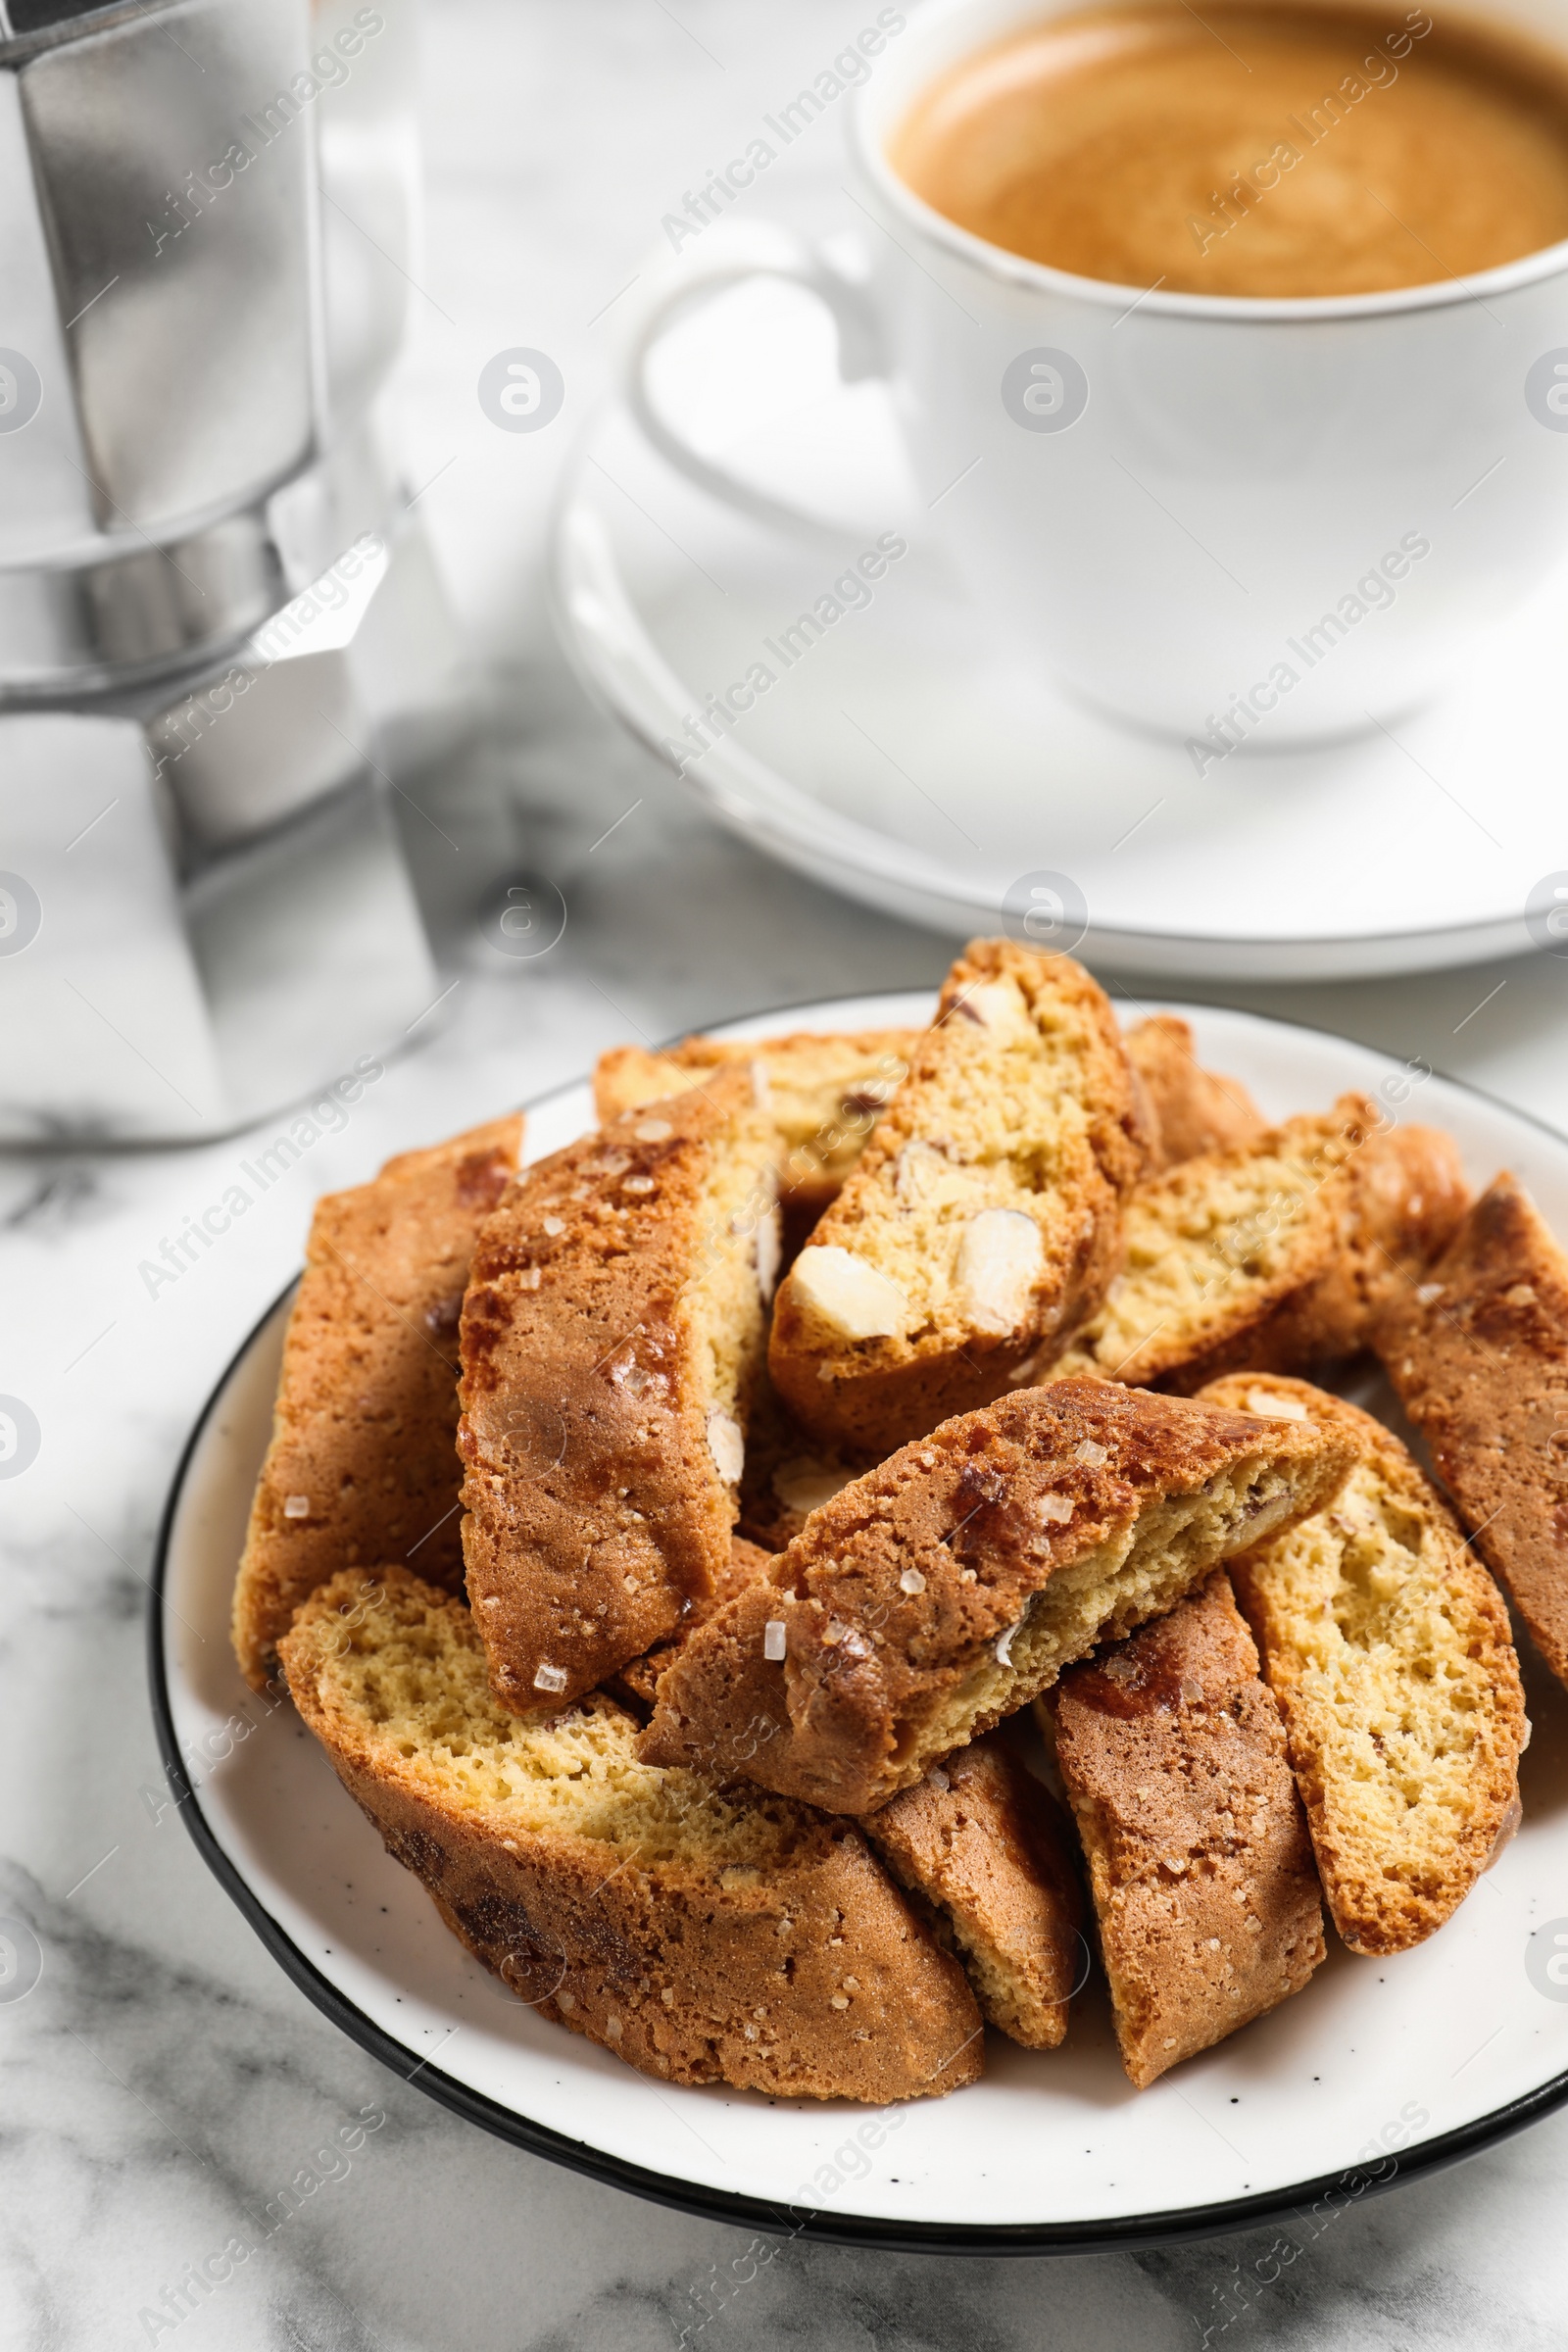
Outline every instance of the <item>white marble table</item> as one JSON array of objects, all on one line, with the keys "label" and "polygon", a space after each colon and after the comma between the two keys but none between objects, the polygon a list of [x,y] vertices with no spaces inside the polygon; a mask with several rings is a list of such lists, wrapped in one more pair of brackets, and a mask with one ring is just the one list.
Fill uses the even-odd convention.
[{"label": "white marble table", "polygon": [[[25,1397],[42,1426],[38,1460],[0,1490],[0,1714],[5,1749],[0,1912],[28,1920],[44,1952],[37,1987],[0,2010],[0,2340],[44,2352],[105,2352],[154,2341],[285,2352],[508,2352],[740,2343],[839,2348],[1242,2345],[1522,2352],[1563,2342],[1568,2115],[1269,2252],[1281,2230],[1159,2254],[1011,2263],[873,2255],[793,2243],[743,2288],[748,2238],[580,2180],[458,2123],[338,2035],[281,1975],[206,1871],[163,1797],[143,1668],[146,1581],[156,1521],[185,1431],[235,1343],[296,1265],[314,1193],[363,1177],[385,1155],[578,1073],[602,1045],[812,995],[935,981],[943,944],[858,912],[767,865],[692,814],[667,776],[589,711],[564,673],[544,617],[540,559],[548,498],[566,443],[611,368],[617,292],[637,273],[670,205],[874,13],[831,0],[682,0],[677,17],[658,0],[442,0],[428,38],[429,237],[402,403],[409,458],[461,609],[500,686],[500,742],[525,860],[557,881],[570,911],[561,946],[532,964],[469,958],[444,1034],[403,1061],[201,1262],[150,1298],[137,1265],[222,1188],[254,1138],[174,1153],[14,1158],[0,1169],[0,1390]],[[1397,985],[1215,993],[1431,1059],[1568,1129],[1568,965],[1542,961]],[[382,2121],[270,2242],[173,2329],[141,2317],[312,2159],[346,2118]],[[473,397],[483,361],[515,344],[550,350],[568,382],[560,425],[535,436],[498,434]],[[837,217],[837,133],[826,123],[768,174],[767,207],[810,227]]]}]

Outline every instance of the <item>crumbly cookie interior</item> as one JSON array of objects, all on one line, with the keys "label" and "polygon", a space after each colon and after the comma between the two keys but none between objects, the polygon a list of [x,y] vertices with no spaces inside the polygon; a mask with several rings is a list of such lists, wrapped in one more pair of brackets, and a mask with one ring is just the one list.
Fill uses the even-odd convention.
[{"label": "crumbly cookie interior", "polygon": [[802,1818],[793,1805],[751,1789],[738,1802],[725,1797],[692,1772],[644,1765],[635,1754],[639,1726],[631,1715],[603,1693],[593,1693],[541,1725],[511,1716],[492,1696],[477,1634],[460,1603],[437,1607],[414,1592],[396,1589],[373,1576],[337,1580],[338,1622],[320,1631],[312,1661],[322,1704],[397,1772],[504,1838],[510,1832],[567,1834],[635,1851],[640,1866],[683,1860],[710,1870],[730,1867],[772,1868],[786,1859]]},{"label": "crumbly cookie interior", "polygon": [[[1289,1272],[1309,1221],[1321,1222],[1321,1189],[1355,1147],[1326,1120],[1298,1122],[1296,1138],[1286,1128],[1277,1148],[1240,1147],[1233,1154],[1187,1163],[1134,1190],[1124,1205],[1125,1261],[1100,1311],[1078,1339],[1102,1370],[1113,1376],[1161,1332],[1195,1336],[1221,1322],[1239,1294],[1257,1290]],[[1298,1136],[1300,1126],[1320,1130],[1315,1138]]]},{"label": "crumbly cookie interior", "polygon": [[1077,1007],[1058,1007],[1045,991],[1032,1006],[1009,975],[975,988],[949,1019],[974,1026],[968,1053],[954,1058],[930,1111],[929,1130],[909,1137],[869,1170],[863,1163],[857,1194],[843,1196],[830,1216],[831,1241],[871,1263],[907,1301],[904,1340],[961,1339],[973,1320],[958,1261],[971,1219],[986,1209],[1022,1211],[1042,1227],[1046,1264],[1069,1258],[1080,1240],[1081,1195],[1099,1179],[1088,1111],[1079,1098],[1086,1040]]},{"label": "crumbly cookie interior", "polygon": [[994,1652],[954,1690],[935,1714],[923,1718],[897,1760],[936,1758],[969,1739],[977,1722],[1000,1720],[1054,1682],[1063,1668],[1102,1642],[1121,1638],[1137,1626],[1171,1609],[1209,1568],[1261,1540],[1298,1505],[1298,1481],[1261,1452],[1242,1458],[1197,1489],[1152,1499],[1134,1521],[1058,1570],[1035,1595],[1006,1644],[1006,1658]]},{"label": "crumbly cookie interior", "polygon": [[1359,1852],[1364,1872],[1375,1879],[1380,1858],[1396,1857],[1402,1885],[1440,1888],[1453,1868],[1454,1852],[1476,1812],[1478,1752],[1496,1742],[1493,1660],[1480,1650],[1474,1611],[1444,1577],[1445,1548],[1430,1519],[1395,1493],[1373,1463],[1360,1464],[1329,1509],[1304,1522],[1248,1560],[1248,1577],[1268,1616],[1271,1649],[1285,1648],[1290,1660],[1286,1698],[1294,1747],[1312,1754],[1313,1791],[1338,1857]]}]

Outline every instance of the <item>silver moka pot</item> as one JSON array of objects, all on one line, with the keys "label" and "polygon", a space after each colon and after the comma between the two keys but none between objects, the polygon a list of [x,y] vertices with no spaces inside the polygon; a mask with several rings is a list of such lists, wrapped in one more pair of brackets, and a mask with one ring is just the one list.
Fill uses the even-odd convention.
[{"label": "silver moka pot", "polygon": [[0,1139],[191,1138],[239,1124],[394,1045],[440,991],[388,797],[396,779],[451,749],[466,702],[452,629],[416,519],[381,447],[375,400],[403,335],[416,205],[411,0],[0,0]]}]

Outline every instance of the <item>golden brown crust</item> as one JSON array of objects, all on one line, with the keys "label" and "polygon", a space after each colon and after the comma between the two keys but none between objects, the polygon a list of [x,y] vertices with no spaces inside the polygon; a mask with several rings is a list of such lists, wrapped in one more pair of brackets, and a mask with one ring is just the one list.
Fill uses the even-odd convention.
[{"label": "golden brown crust", "polygon": [[1258,1674],[1257,1654],[1222,1571],[1168,1615],[1063,1676],[1052,1701],[1057,1761],[1084,1842],[1120,2047],[1128,2076],[1139,2088],[1299,1990],[1325,1955],[1319,1891],[1305,1823],[1290,1771],[1278,1709]]},{"label": "golden brown crust", "polygon": [[[1142,1129],[1130,1066],[1106,997],[1090,975],[1068,957],[1042,957],[1007,941],[975,941],[950,971],[933,1027],[918,1043],[904,1086],[779,1292],[768,1354],[775,1389],[806,1430],[828,1446],[879,1455],[955,1413],[985,1403],[1098,1303],[1117,1260],[1120,1199],[1150,1164],[1151,1140]],[[850,1303],[843,1286],[870,1280],[874,1298]]]},{"label": "golden brown crust", "polygon": [[1518,1819],[1518,1759],[1528,1735],[1518,1669],[1501,1595],[1438,1494],[1389,1429],[1351,1404],[1299,1381],[1247,1374],[1214,1384],[1202,1399],[1231,1410],[1301,1416],[1350,1437],[1361,1458],[1330,1509],[1233,1564],[1231,1576],[1280,1707],[1329,1905],[1343,1938],[1356,1952],[1381,1955],[1407,1948],[1434,1933],[1455,1910]]},{"label": "golden brown crust", "polygon": [[1029,2048],[1055,2048],[1065,2038],[1069,2001],[1088,1974],[1083,1896],[1071,1828],[1051,1793],[997,1736],[958,1751],[867,1820],[864,1833],[900,1882],[942,1915],[988,2023]]},{"label": "golden brown crust", "polygon": [[[768,1798],[719,1799],[681,1774],[666,1786],[634,1763],[631,1721],[597,1694],[538,1731],[483,1704],[475,1633],[462,1605],[396,1569],[344,1574],[302,1610],[282,1648],[297,1708],[395,1858],[420,1878],[447,1922],[475,1955],[540,2011],[650,2074],[677,2083],[724,2082],[776,2095],[850,2099],[876,2104],[941,2093],[978,2078],[984,2064],[980,2021],[959,1966],[927,1936],[854,1829]],[[416,1660],[402,1665],[401,1691],[421,1676],[447,1703],[428,1710],[463,1754],[405,1738],[365,1702],[366,1652],[390,1654],[400,1642]],[[572,1828],[568,1753],[549,1824],[528,1823],[526,1803],[494,1790],[527,1783],[531,1750],[575,1743],[581,1752],[581,1827]],[[627,1783],[623,1833],[605,1821],[604,1789],[617,1775]],[[461,1716],[462,1683],[441,1667],[466,1668],[481,1699]],[[474,1748],[485,1746],[509,1770],[477,1775]],[[400,1696],[399,1679],[383,1671],[377,1688],[383,1708]]]},{"label": "golden brown crust", "polygon": [[919,1032],[901,1029],[826,1035],[804,1032],[755,1041],[718,1040],[697,1034],[659,1054],[627,1046],[601,1054],[593,1076],[597,1115],[603,1124],[632,1108],[684,1091],[724,1067],[743,1066],[762,1073],[768,1107],[778,1133],[780,1189],[787,1221],[809,1220],[834,1198],[903,1079]]},{"label": "golden brown crust", "polygon": [[629,1661],[602,1687],[646,1723],[656,1701],[659,1679],[691,1636],[751,1585],[761,1580],[769,1564],[771,1553],[738,1535],[732,1538],[730,1568],[715,1584],[710,1594],[693,1601],[672,1637],[638,1658]]},{"label": "golden brown crust", "polygon": [[1353,1458],[1347,1441],[1306,1427],[1273,1426],[1100,1381],[1054,1383],[947,1423],[852,1484],[819,1510],[758,1583],[692,1638],[662,1679],[643,1753],[661,1765],[689,1764],[722,1778],[738,1774],[834,1811],[867,1813],[918,1781],[931,1763],[1026,1703],[1069,1660],[1173,1603],[1220,1559],[1326,1502]]},{"label": "golden brown crust", "polygon": [[1168,1167],[1191,1157],[1243,1144],[1264,1130],[1266,1122],[1241,1081],[1209,1072],[1197,1061],[1191,1025],[1179,1016],[1166,1014],[1149,1017],[1126,1032],[1125,1043],[1130,1061],[1150,1096],[1152,1128],[1159,1138],[1158,1167]]},{"label": "golden brown crust", "polygon": [[1412,1123],[1374,1134],[1347,1164],[1348,1188],[1343,1206],[1341,1244],[1335,1259],[1276,1330],[1275,1360],[1284,1368],[1303,1369],[1347,1358],[1370,1346],[1375,1323],[1388,1301],[1416,1280],[1448,1244],[1472,1201],[1458,1148],[1446,1134]]},{"label": "golden brown crust", "polygon": [[1310,1359],[1321,1318],[1316,1288],[1333,1271],[1355,1227],[1351,1166],[1381,1127],[1382,1115],[1368,1097],[1347,1094],[1329,1113],[1292,1118],[1241,1145],[1189,1160],[1138,1187],[1125,1209],[1127,1258],[1099,1311],[1075,1337],[1069,1355],[1086,1355],[1106,1377],[1190,1394],[1231,1369],[1294,1369]]},{"label": "golden brown crust", "polygon": [[1396,1290],[1385,1306],[1375,1342],[1402,1405],[1423,1436],[1482,1557],[1507,1587],[1540,1651],[1558,1678],[1568,1683],[1568,1260],[1528,1195],[1511,1175],[1502,1174],[1470,1211],[1449,1248],[1421,1284]]},{"label": "golden brown crust", "polygon": [[500,1698],[516,1710],[557,1708],[670,1636],[689,1602],[705,1598],[728,1570],[748,1389],[762,1355],[761,1248],[775,1232],[771,1130],[744,1070],[722,1070],[700,1090],[634,1111],[523,1172],[486,1227],[477,1246],[461,1327],[466,1581]]},{"label": "golden brown crust", "polygon": [[459,1313],[476,1237],[517,1164],[523,1121],[518,1114],[485,1124],[430,1149],[399,1154],[368,1184],[319,1200],[313,1218],[305,1270],[288,1324],[270,1442],[255,1495],[232,1607],[235,1655],[248,1682],[262,1690],[275,1670],[277,1642],[300,1602],[343,1566],[364,1560],[410,1558],[434,1583],[458,1586],[463,1573],[458,1497],[461,1467],[456,1450]]}]

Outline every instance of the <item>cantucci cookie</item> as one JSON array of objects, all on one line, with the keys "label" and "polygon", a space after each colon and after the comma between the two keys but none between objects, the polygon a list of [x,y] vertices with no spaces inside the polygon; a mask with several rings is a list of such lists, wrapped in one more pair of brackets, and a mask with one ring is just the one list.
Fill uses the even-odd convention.
[{"label": "cantucci cookie", "polygon": [[668,1638],[689,1606],[707,1598],[729,1570],[750,1390],[762,1355],[765,1300],[777,1250],[772,1129],[744,1070],[728,1070],[696,1091],[633,1111],[523,1172],[486,1227],[477,1246],[462,1324],[465,1546],[468,1588],[500,1698],[514,1710],[556,1708]]},{"label": "cantucci cookie", "polygon": [[1119,1256],[1121,1197],[1147,1165],[1148,1141],[1138,1121],[1131,1071],[1106,997],[1070,958],[1044,958],[1004,941],[975,943],[948,975],[936,1024],[915,1049],[909,1075],[842,1190],[781,1284],[768,1353],[774,1386],[803,1426],[827,1444],[879,1452],[1001,1393],[1025,1363],[1097,1306]]},{"label": "cantucci cookie", "polygon": [[747,1777],[833,1811],[868,1814],[1048,1686],[1067,1663],[1175,1603],[1217,1563],[1325,1504],[1354,1457],[1348,1440],[1307,1424],[1270,1423],[1088,1380],[1025,1392],[942,1425],[826,1501],[757,1583],[694,1635],[662,1677],[644,1751],[651,1761]]},{"label": "cantucci cookie", "polygon": [[1057,1371],[1093,1370],[1130,1385],[1161,1384],[1188,1392],[1232,1367],[1293,1368],[1311,1357],[1314,1289],[1334,1269],[1353,1228],[1355,1201],[1349,1166],[1378,1129],[1381,1114],[1367,1097],[1348,1095],[1327,1114],[1294,1118],[1247,1143],[1187,1160],[1137,1187],[1124,1212],[1125,1259],[1099,1310],[1074,1339]]},{"label": "cantucci cookie", "polygon": [[1028,2048],[1055,2048],[1065,2038],[1069,2001],[1088,1976],[1084,1900],[1071,1828],[1052,1795],[999,1738],[990,1738],[959,1751],[864,1822],[864,1832],[901,1884],[934,1908],[965,1969],[986,2021]]},{"label": "cantucci cookie", "polygon": [[1169,1014],[1148,1017],[1125,1033],[1127,1054],[1150,1097],[1152,1127],[1158,1139],[1160,1166],[1169,1166],[1198,1155],[1244,1143],[1264,1130],[1266,1123],[1247,1089],[1238,1080],[1208,1072],[1197,1059],[1192,1029],[1187,1020]]},{"label": "cantucci cookie", "polygon": [[1376,1343],[1404,1410],[1420,1431],[1483,1558],[1505,1583],[1541,1653],[1558,1678],[1568,1683],[1568,1260],[1529,1196],[1511,1175],[1504,1174],[1482,1196],[1426,1280],[1397,1288],[1386,1303]]},{"label": "cantucci cookie", "polygon": [[277,1642],[302,1600],[343,1566],[365,1560],[408,1559],[434,1583],[460,1585],[463,1573],[458,1495],[458,1320],[475,1240],[516,1167],[523,1122],[515,1115],[392,1159],[370,1183],[318,1200],[313,1219],[306,1263],[285,1338],[271,1438],[255,1495],[232,1606],[232,1636],[239,1666],[253,1688],[263,1689],[275,1671]]},{"label": "cantucci cookie", "polygon": [[779,1137],[781,1196],[789,1207],[810,1214],[824,1206],[836,1194],[905,1076],[919,1031],[891,1030],[843,1035],[798,1034],[757,1041],[718,1040],[696,1035],[659,1054],[627,1046],[601,1054],[593,1079],[598,1116],[603,1123],[650,1102],[688,1090],[715,1071],[743,1064],[755,1073]]},{"label": "cantucci cookie", "polygon": [[1388,1301],[1410,1289],[1449,1242],[1472,1201],[1458,1148],[1446,1134],[1411,1123],[1374,1134],[1348,1164],[1348,1190],[1345,1200],[1340,1250],[1293,1315],[1294,1333],[1281,1334],[1302,1364],[1334,1362],[1369,1348],[1376,1324]]},{"label": "cantucci cookie", "polygon": [[600,1692],[534,1726],[496,1703],[468,1610],[399,1569],[343,1572],[301,1612],[281,1647],[296,1707],[394,1857],[419,1878],[449,1928],[522,1999],[648,2074],[678,2083],[723,2082],[775,2095],[885,2103],[944,2092],[978,2078],[984,2061],[980,2020],[960,1967],[923,1929],[855,1829],[752,1791],[719,1792],[691,1774],[657,1772],[637,1760],[635,1719]]},{"label": "cantucci cookie", "polygon": [[1446,1507],[1392,1432],[1356,1407],[1298,1381],[1245,1375],[1215,1383],[1200,1398],[1229,1410],[1295,1418],[1342,1431],[1356,1444],[1359,1458],[1331,1506],[1232,1565],[1233,1582],[1261,1652],[1264,1673],[1279,1702],[1329,1906],[1345,1942],[1359,1953],[1382,1954],[1404,1949],[1433,1934],[1455,1910],[1519,1818],[1518,1758],[1528,1735],[1520,1680],[1502,1597]]},{"label": "cantucci cookie", "polygon": [[1319,1889],[1301,1807],[1293,1782],[1278,1710],[1258,1672],[1257,1652],[1221,1572],[1168,1615],[1063,1676],[1052,1698],[1056,1759],[1088,1857],[1091,1886],[1123,2064],[1139,2088],[1300,1990],[1325,1956]]}]

